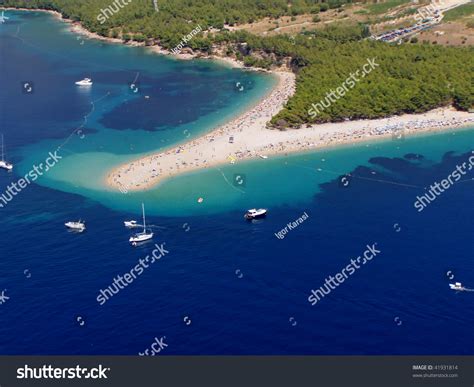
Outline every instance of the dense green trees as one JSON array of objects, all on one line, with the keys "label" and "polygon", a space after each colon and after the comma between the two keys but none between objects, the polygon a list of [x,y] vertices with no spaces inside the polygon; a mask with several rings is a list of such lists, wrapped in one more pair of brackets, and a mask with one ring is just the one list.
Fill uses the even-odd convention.
[{"label": "dense green trees", "polygon": [[303,69],[298,80],[298,92],[289,102],[287,108],[277,116],[275,120],[282,118],[293,124],[308,122],[308,104],[316,103],[325,98],[327,92],[340,86],[350,74],[361,68],[367,58],[375,58],[379,66],[361,80],[341,98],[318,115],[312,122],[340,120],[347,118],[373,118],[403,113],[418,113],[454,102],[456,107],[465,110],[469,109],[474,104],[474,91],[473,74],[474,54],[472,49],[463,49],[427,46],[404,45],[391,47],[383,43],[367,41],[339,44],[331,43],[326,47],[308,51],[305,56],[312,63]]},{"label": "dense green trees", "polygon": [[[294,37],[285,36],[261,37],[241,31],[230,32],[223,26],[250,22],[265,17],[293,16],[304,13],[317,13],[328,8],[336,8],[351,0],[332,0],[328,1],[306,0],[158,0],[159,12],[154,9],[152,0],[135,0],[102,23],[97,19],[101,11],[113,4],[113,0],[5,0],[5,5],[58,10],[66,17],[81,21],[86,28],[102,35],[155,44],[171,49],[179,44],[180,40],[199,24],[205,31],[213,27],[215,32],[199,34],[187,43],[192,49],[210,53],[216,45],[223,45],[228,55],[235,55],[247,65],[267,68],[290,60],[292,69],[297,73],[297,92],[284,109],[272,121],[284,120],[288,125],[295,126],[310,122],[336,121],[351,118],[374,118],[396,114],[421,112],[452,103],[459,109],[468,110],[474,105],[474,51],[472,47],[458,48],[411,44],[396,46],[365,39],[371,34],[366,26],[349,23],[345,25],[333,24],[324,29],[304,32]],[[324,99],[327,93],[339,87],[350,74],[358,70],[370,58],[375,58],[379,66],[358,82],[344,96],[313,118],[307,113],[311,105]]]}]

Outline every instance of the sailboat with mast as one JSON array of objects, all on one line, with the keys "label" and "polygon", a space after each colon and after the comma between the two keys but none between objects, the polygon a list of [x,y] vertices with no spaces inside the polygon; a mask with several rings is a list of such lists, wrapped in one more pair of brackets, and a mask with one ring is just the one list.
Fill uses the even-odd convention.
[{"label": "sailboat with mast", "polygon": [[2,133],[1,138],[1,153],[0,168],[6,169],[6,170],[10,171],[13,169],[13,165],[4,160],[4,138]]},{"label": "sailboat with mast", "polygon": [[133,235],[129,238],[129,242],[135,247],[138,243],[143,242],[149,240],[153,238],[154,234],[152,231],[147,229],[146,225],[145,212],[144,205],[142,202],[143,227],[143,231],[139,233],[137,233]]}]

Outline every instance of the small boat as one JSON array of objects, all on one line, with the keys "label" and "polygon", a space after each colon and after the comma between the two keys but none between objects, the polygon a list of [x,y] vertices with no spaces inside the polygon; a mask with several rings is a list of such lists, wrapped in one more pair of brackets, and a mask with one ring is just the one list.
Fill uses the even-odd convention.
[{"label": "small boat", "polygon": [[267,213],[267,209],[251,209],[247,211],[244,216],[245,219],[250,220],[257,219],[265,217]]},{"label": "small boat", "polygon": [[128,228],[133,228],[138,227],[138,225],[137,221],[133,220],[129,221],[124,221],[124,226]]},{"label": "small boat", "polygon": [[260,158],[264,159],[268,159],[268,156],[264,155],[259,155]]},{"label": "small boat", "polygon": [[458,290],[461,291],[465,290],[465,286],[464,288],[460,282],[455,282],[455,284],[449,284],[450,289],[454,290]]},{"label": "small boat", "polygon": [[85,79],[75,82],[76,85],[81,86],[91,86],[93,83],[91,79],[89,78],[83,78]]},{"label": "small boat", "polygon": [[81,232],[85,231],[86,227],[85,222],[84,222],[80,220],[76,222],[75,221],[71,221],[66,223],[65,224],[66,227],[72,230]]},{"label": "small boat", "polygon": [[145,212],[144,208],[144,204],[142,203],[143,224],[143,230],[141,233],[137,233],[133,235],[129,238],[129,241],[133,246],[137,246],[138,243],[146,241],[152,239],[154,235],[154,233],[146,228]]},{"label": "small boat", "polygon": [[1,153],[0,168],[10,171],[13,169],[13,165],[4,160],[4,146],[3,135],[2,133],[1,140]]}]

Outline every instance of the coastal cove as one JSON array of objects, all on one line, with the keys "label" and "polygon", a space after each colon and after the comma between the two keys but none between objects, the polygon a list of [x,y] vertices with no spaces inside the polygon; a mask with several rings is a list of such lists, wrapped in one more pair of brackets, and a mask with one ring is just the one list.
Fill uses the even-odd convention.
[{"label": "coastal cove", "polygon": [[[96,82],[92,90],[77,90],[70,86],[67,97],[77,105],[74,122],[68,123],[68,132],[58,128],[53,131],[58,140],[43,138],[38,142],[16,150],[21,160],[19,167],[22,174],[43,160],[48,151],[61,148],[62,161],[37,182],[41,185],[83,195],[118,210],[133,211],[139,201],[149,202],[149,213],[173,215],[197,214],[243,208],[261,203],[278,206],[291,201],[310,201],[315,190],[300,189],[294,190],[278,183],[278,175],[286,176],[280,165],[299,164],[301,160],[312,160],[303,163],[303,168],[320,168],[321,159],[327,158],[333,172],[300,176],[290,172],[291,178],[301,179],[301,186],[308,187],[308,177],[312,187],[343,175],[358,165],[367,163],[370,158],[382,154],[402,157],[404,153],[419,152],[420,139],[407,139],[395,147],[390,134],[384,138],[387,143],[357,144],[361,141],[372,141],[384,136],[372,136],[380,126],[415,120],[411,116],[358,123],[326,124],[316,128],[306,128],[281,132],[264,128],[265,124],[291,94],[294,80],[289,73],[280,73],[278,84],[273,76],[219,66],[207,60],[177,61],[149,53],[147,48],[133,47],[104,43],[94,39],[82,40],[81,36],[70,32],[69,25],[45,13],[15,12],[14,14],[29,21],[29,25],[21,26],[18,38],[10,37],[11,45],[40,33],[47,36],[41,41],[26,41],[38,55],[57,60],[56,48],[72,44],[68,62],[76,61],[76,78],[80,78],[80,74],[94,74]],[[251,132],[247,137],[233,132],[226,134],[211,144],[212,148],[228,144],[230,135],[236,137],[230,151],[224,151],[207,170],[201,169],[170,177],[158,186],[146,192],[135,191],[133,185],[126,185],[126,190],[106,184],[106,178],[116,166],[137,159],[137,154],[155,154],[157,147],[169,149],[173,166],[180,154],[181,145],[201,136],[208,137],[215,133],[207,134],[215,126],[217,134],[224,125],[232,129],[228,122],[233,119],[237,129]],[[189,104],[198,104],[202,99],[201,94],[187,96],[176,88],[187,87],[190,81],[197,85],[197,93],[205,92],[211,98],[207,76],[215,88],[213,99],[220,93],[223,104],[203,106],[205,114],[190,112]],[[444,127],[454,126],[455,122],[472,119],[467,113],[441,110],[416,117],[420,122],[444,122]],[[265,190],[252,182],[265,180],[266,170],[269,166],[279,172],[274,182],[267,182]],[[242,157],[234,152],[252,142],[259,146]],[[177,79],[168,79],[166,74],[177,70],[186,78],[181,87]],[[143,87],[138,96],[132,94],[126,87],[134,81]],[[58,31],[45,32],[38,24],[45,19]],[[101,85],[101,72],[107,69],[117,74],[114,81],[108,74]],[[333,135],[338,132],[349,133],[348,139],[341,142]],[[235,183],[234,179],[240,175],[245,175],[245,187]],[[270,198],[264,197],[270,188],[275,194]],[[67,73],[68,82],[73,83],[74,77]],[[258,154],[268,155],[268,159],[259,159]],[[177,105],[174,101],[178,94],[181,102]],[[110,63],[120,63],[123,69],[118,68]],[[151,83],[146,89],[142,79]],[[367,127],[367,137],[360,129]],[[333,161],[325,154],[336,155]],[[307,150],[301,155],[291,152]],[[159,77],[156,85],[151,77]],[[241,115],[249,118],[241,123]],[[144,70],[137,68],[137,59]],[[41,93],[38,81],[36,94]],[[191,152],[183,152],[185,159]],[[351,137],[351,131],[360,138]],[[95,61],[83,60],[87,56]],[[340,149],[330,148],[342,144]],[[10,32],[17,31],[12,25]],[[202,196],[204,203],[197,202]],[[160,96],[167,96],[168,102]],[[282,146],[287,140],[289,146]],[[274,149],[267,148],[274,143]],[[117,59],[109,60],[116,54]]]},{"label": "coastal cove", "polygon": [[[113,166],[150,151],[187,141],[231,119],[254,104],[273,88],[277,80],[270,75],[237,69],[210,60],[181,61],[153,53],[147,48],[110,44],[94,39],[85,39],[69,31],[69,25],[44,12],[15,12],[15,19],[2,29],[5,50],[10,49],[25,63],[31,62],[36,64],[31,68],[25,64],[24,69],[5,68],[14,76],[9,83],[10,91],[16,95],[24,80],[30,80],[35,88],[33,95],[20,94],[17,101],[29,110],[22,121],[14,120],[16,111],[4,111],[5,126],[19,125],[26,132],[41,132],[40,143],[24,138],[10,139],[9,153],[17,164],[21,174],[27,173],[32,166],[41,162],[45,151],[60,149],[62,160],[54,169],[37,181],[40,185],[97,191],[103,190],[102,176]],[[93,77],[95,84],[90,90],[74,87],[74,81],[86,75]],[[129,90],[129,85],[134,82],[141,88],[137,94]],[[69,45],[69,52],[67,57],[58,50]],[[71,174],[77,165],[82,165],[81,171]],[[61,93],[50,97],[60,88],[65,88]],[[49,111],[62,112],[52,117]],[[26,140],[27,147],[15,147],[21,144]],[[59,65],[65,70],[59,72]],[[35,122],[29,120],[34,115]]]},{"label": "coastal cove", "polygon": [[[472,355],[474,309],[472,293],[462,294],[449,290],[447,272],[455,273],[455,280],[473,288],[472,235],[474,171],[470,171],[420,213],[413,204],[433,183],[442,181],[473,154],[474,138],[473,116],[443,108],[416,116],[401,116],[375,121],[344,122],[284,131],[264,129],[265,121],[292,92],[293,76],[243,70],[212,60],[181,60],[157,54],[144,47],[131,47],[95,39],[71,31],[71,25],[45,12],[8,11],[8,21],[0,26],[1,63],[0,122],[5,141],[6,159],[14,164],[13,172],[0,171],[0,194],[56,152],[61,157],[55,165],[0,209],[6,231],[1,234],[0,282],[10,298],[2,308],[0,352],[5,355],[138,355],[157,338],[166,338],[166,355]],[[170,151],[170,160],[186,162],[193,143],[206,145],[215,159],[203,168],[185,169],[143,186],[122,191],[106,181],[112,171]],[[383,254],[312,307],[307,296],[374,242],[383,247]],[[119,292],[112,285],[119,274],[123,276],[159,247],[167,253]],[[141,202],[146,208],[146,223],[154,233],[153,241],[137,246],[130,246],[131,229],[124,227],[124,221],[141,220]],[[268,208],[266,218],[248,222],[242,217],[248,208]],[[64,229],[65,222],[80,219],[87,223],[87,231],[77,234]],[[74,83],[87,77],[94,81],[91,88],[79,88]],[[96,299],[104,289],[114,289],[105,303]],[[271,99],[279,92],[284,98]]]}]

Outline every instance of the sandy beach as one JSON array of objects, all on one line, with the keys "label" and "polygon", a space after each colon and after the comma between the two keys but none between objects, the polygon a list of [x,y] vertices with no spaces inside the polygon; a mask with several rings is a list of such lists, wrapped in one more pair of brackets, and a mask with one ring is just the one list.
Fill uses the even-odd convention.
[{"label": "sandy beach", "polygon": [[[186,143],[117,167],[106,176],[106,183],[110,188],[122,191],[134,191],[150,189],[161,181],[177,174],[253,158],[267,158],[273,155],[315,150],[335,145],[410,135],[416,133],[450,129],[474,124],[474,114],[457,111],[453,108],[439,108],[423,114],[395,116],[383,119],[348,121],[315,125],[298,129],[282,131],[266,128],[267,122],[282,109],[295,90],[295,76],[292,72],[282,69],[278,71],[268,71],[278,77],[278,85],[258,104],[240,116],[230,122]],[[232,67],[244,68],[243,63],[222,54],[205,56],[199,53],[182,52],[175,54],[157,45],[146,47],[152,52],[184,60],[201,59],[218,60]],[[85,36],[91,39],[96,39],[133,46],[145,46],[145,43],[130,42],[98,35],[87,30],[80,23],[65,19],[61,19],[71,24],[71,31]],[[56,17],[62,18],[61,14],[50,10]],[[245,68],[253,71],[266,71],[253,68]]]},{"label": "sandy beach", "polygon": [[114,169],[107,177],[107,184],[122,191],[129,191],[147,189],[158,183],[162,179],[178,173],[186,172],[195,169],[206,168],[228,162],[236,162],[240,159],[251,157],[256,154],[251,144],[256,139],[259,146],[267,144],[278,131],[266,129],[266,125],[274,115],[280,111],[286,102],[295,93],[295,76],[292,72],[280,71],[272,73],[278,77],[277,85],[257,104],[236,118],[212,131],[185,144],[174,147],[160,153],[151,155]]},{"label": "sandy beach", "polygon": [[273,72],[279,79],[277,86],[254,107],[233,120],[198,138],[155,154],[146,156],[116,168],[110,172],[106,178],[106,183],[109,187],[124,192],[149,189],[165,179],[178,174],[198,169],[205,169],[228,163],[237,163],[242,160],[254,158],[269,158],[275,155],[320,149],[341,144],[380,139],[391,137],[396,138],[422,132],[450,129],[474,124],[474,114],[457,111],[453,108],[439,108],[423,114],[395,116],[383,119],[348,121],[337,123],[329,123],[282,131],[274,129],[269,129],[265,126],[275,114],[279,112],[295,90],[295,77],[292,72]]},{"label": "sandy beach", "polygon": [[[110,189],[123,191],[136,191],[149,189],[165,179],[178,174],[198,169],[212,168],[218,165],[254,158],[264,159],[277,155],[320,149],[331,146],[395,137],[430,131],[445,130],[474,124],[474,114],[457,111],[452,108],[439,108],[423,114],[394,116],[385,119],[346,121],[339,123],[329,123],[282,131],[265,127],[271,118],[279,112],[295,91],[295,75],[289,71],[269,71],[279,78],[277,86],[256,105],[238,117],[200,137],[195,138],[188,142],[136,160],[113,169],[105,178],[105,182]],[[130,42],[98,35],[87,30],[80,23],[65,19],[57,11],[35,10],[49,13],[69,24],[72,31],[88,38],[133,46],[144,46],[145,43]],[[198,58],[218,60],[232,67],[244,67],[240,61],[220,55],[204,56],[187,52],[175,54],[156,45],[146,47],[152,52],[186,60]],[[250,68],[249,70],[264,71]]]}]

